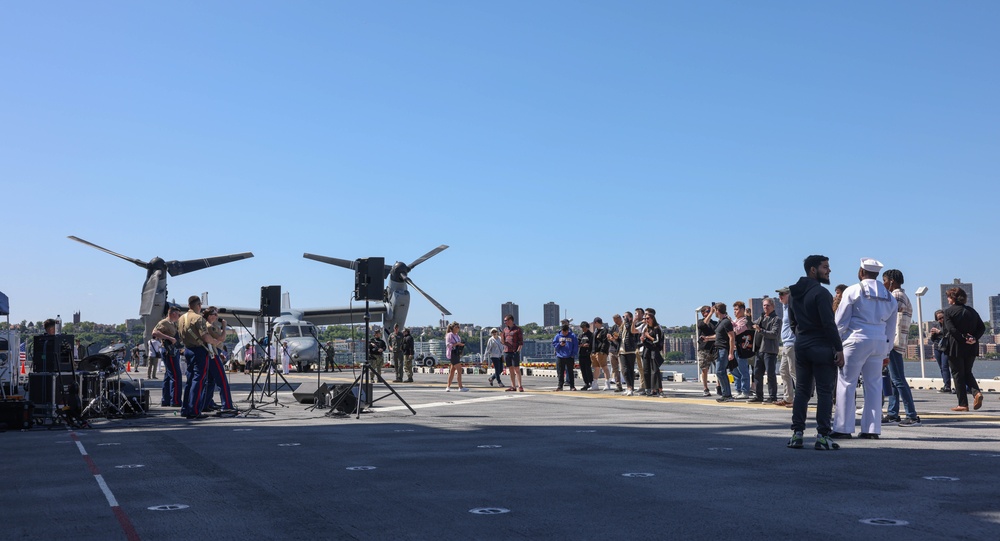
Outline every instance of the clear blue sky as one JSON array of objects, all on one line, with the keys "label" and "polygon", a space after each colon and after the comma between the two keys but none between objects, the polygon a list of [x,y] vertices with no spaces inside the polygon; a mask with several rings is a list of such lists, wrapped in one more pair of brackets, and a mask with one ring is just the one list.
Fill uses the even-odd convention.
[{"label": "clear blue sky", "polygon": [[[641,305],[657,307],[662,324],[690,324],[698,304],[759,296],[798,279],[804,255],[830,255],[834,283],[855,281],[859,257],[875,257],[905,273],[907,291],[929,285],[925,317],[938,306],[937,285],[957,277],[975,284],[976,307],[986,316],[986,296],[1000,293],[996,244],[997,162],[1000,147],[999,4],[995,2],[608,2],[586,1],[212,2],[12,2],[0,8],[0,172],[7,243],[0,267],[0,289],[10,297],[13,322],[82,312],[84,319],[112,324],[137,315],[143,270],[65,238],[72,234],[135,258],[189,259],[253,250],[256,258],[169,279],[170,296],[179,300],[208,290],[211,304],[256,307],[261,285],[280,284],[298,308],[346,305],[353,285],[352,272],[301,258],[307,252],[349,259],[373,256],[409,261],[441,243],[452,246],[410,275],[463,322],[496,323],[504,301],[519,303],[522,322],[541,321],[543,303],[555,300],[578,322]],[[408,324],[437,323],[437,310],[414,293]]]}]

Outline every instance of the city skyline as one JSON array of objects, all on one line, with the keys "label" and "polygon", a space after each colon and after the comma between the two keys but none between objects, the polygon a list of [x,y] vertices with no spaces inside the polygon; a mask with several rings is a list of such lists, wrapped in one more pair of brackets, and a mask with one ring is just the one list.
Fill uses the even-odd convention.
[{"label": "city skyline", "polygon": [[[9,3],[0,24],[6,78],[0,89],[0,164],[7,246],[0,271],[0,290],[10,297],[11,321],[37,321],[81,311],[84,320],[112,323],[137,318],[146,272],[131,260],[190,260],[252,251],[254,258],[169,277],[168,298],[179,302],[207,291],[214,306],[256,307],[261,286],[280,285],[296,309],[351,306],[354,272],[304,259],[304,253],[349,260],[378,257],[409,264],[442,243],[450,247],[412,270],[407,277],[460,321],[495,322],[498,306],[510,300],[523,308],[522,322],[537,320],[539,307],[552,300],[575,322],[649,306],[666,325],[691,324],[699,305],[761,297],[798,280],[808,254],[830,256],[833,283],[855,283],[860,259],[870,256],[904,273],[908,293],[961,277],[984,293],[1000,291],[1000,252],[981,248],[977,233],[991,231],[1000,133],[1000,71],[988,69],[1000,47],[1000,3],[807,3],[676,3],[639,0],[621,5],[553,0],[531,3],[436,2],[245,3],[235,14],[229,3],[117,3],[109,10],[82,3]],[[411,287],[407,325],[433,325],[442,312]],[[847,232],[849,220],[900,223],[905,233]],[[67,239],[71,234],[130,258],[123,260]],[[943,199],[944,187],[962,185],[961,195]],[[939,302],[926,296],[925,318]]]}]

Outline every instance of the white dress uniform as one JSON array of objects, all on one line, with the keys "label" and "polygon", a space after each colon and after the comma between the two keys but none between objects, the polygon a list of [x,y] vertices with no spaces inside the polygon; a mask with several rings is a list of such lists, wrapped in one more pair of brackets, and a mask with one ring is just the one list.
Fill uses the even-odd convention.
[{"label": "white dress uniform", "polygon": [[881,282],[875,279],[864,279],[858,284],[851,285],[845,290],[836,314],[836,323],[843,342],[845,365],[838,372],[835,413],[832,428],[834,432],[853,434],[856,420],[856,387],[859,375],[863,376],[864,394],[864,404],[861,425],[861,433],[881,434],[882,376],[882,363],[892,348],[896,329],[897,301]]}]

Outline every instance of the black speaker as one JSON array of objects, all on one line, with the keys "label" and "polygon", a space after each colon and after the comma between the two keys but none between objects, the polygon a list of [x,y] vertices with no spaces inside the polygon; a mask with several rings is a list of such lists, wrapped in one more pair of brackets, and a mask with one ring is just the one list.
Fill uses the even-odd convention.
[{"label": "black speaker", "polygon": [[384,258],[377,258],[357,259],[355,262],[355,289],[354,296],[355,300],[369,300],[380,301],[384,300],[384,289],[385,267]]},{"label": "black speaker", "polygon": [[42,407],[53,404],[53,391],[55,394],[55,405],[60,406],[72,401],[76,394],[76,385],[72,374],[31,373],[29,374],[28,399],[37,407]]},{"label": "black speaker", "polygon": [[[353,387],[349,384],[339,384],[332,387],[331,392],[331,404],[337,404],[338,400],[341,402],[337,405],[337,410],[346,413],[350,413],[357,410],[357,387]],[[343,399],[341,400],[342,395]]]},{"label": "black speaker", "polygon": [[73,355],[74,335],[60,334],[52,335],[44,334],[34,336],[32,357],[33,365],[32,372],[71,372]]},{"label": "black speaker", "polygon": [[7,430],[22,430],[29,429],[33,425],[34,409],[34,404],[27,401],[12,401],[0,401],[0,431]]},{"label": "black speaker", "polygon": [[326,405],[326,398],[329,391],[329,386],[325,383],[318,386],[315,382],[306,382],[299,385],[293,392],[293,396],[299,403],[306,404],[312,404],[318,399],[320,405]]},{"label": "black speaker", "polygon": [[261,286],[260,315],[264,317],[277,317],[281,315],[281,285],[275,285],[273,286]]}]

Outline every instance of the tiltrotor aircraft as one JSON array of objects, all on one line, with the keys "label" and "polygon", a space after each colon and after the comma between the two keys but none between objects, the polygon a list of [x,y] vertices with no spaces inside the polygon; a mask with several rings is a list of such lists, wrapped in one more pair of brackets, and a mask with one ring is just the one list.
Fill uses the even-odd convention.
[{"label": "tiltrotor aircraft", "polygon": [[144,327],[144,344],[149,342],[151,333],[157,322],[165,316],[167,307],[167,275],[176,276],[200,270],[209,267],[219,265],[253,257],[251,252],[198,259],[181,261],[174,260],[166,261],[159,257],[155,257],[148,262],[122,255],[87,241],[74,236],[69,236],[70,239],[92,247],[146,269],[147,273],[142,290],[139,313],[143,321]]}]

